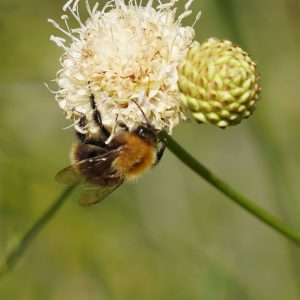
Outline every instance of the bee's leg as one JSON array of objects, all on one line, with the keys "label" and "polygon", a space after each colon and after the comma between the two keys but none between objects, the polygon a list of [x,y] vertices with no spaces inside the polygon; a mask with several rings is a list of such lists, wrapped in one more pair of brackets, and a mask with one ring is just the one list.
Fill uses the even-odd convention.
[{"label": "bee's leg", "polygon": [[167,145],[167,139],[164,139],[160,142],[162,142],[162,144],[158,151],[157,150],[156,160],[154,164],[155,167],[160,161],[164,153],[165,149]]},{"label": "bee's leg", "polygon": [[[83,132],[76,131],[76,135],[80,141],[81,143],[93,145],[101,147],[106,147],[105,143],[103,141],[93,138],[89,138],[88,139],[87,134],[81,133]],[[86,118],[85,116],[82,116],[79,121],[78,126],[83,129],[85,124]]]},{"label": "bee's leg", "polygon": [[[86,139],[86,134],[82,133],[83,132],[76,131],[76,135],[79,140],[83,143],[85,143]],[[83,115],[80,119],[78,124],[80,128],[83,128],[85,124],[86,117],[84,116]]]},{"label": "bee's leg", "polygon": [[110,135],[110,131],[102,124],[102,120],[100,112],[97,109],[95,101],[95,98],[93,94],[91,94],[90,99],[91,106],[94,111],[93,114],[93,118],[96,123],[99,127],[100,129],[100,133],[106,140]]}]

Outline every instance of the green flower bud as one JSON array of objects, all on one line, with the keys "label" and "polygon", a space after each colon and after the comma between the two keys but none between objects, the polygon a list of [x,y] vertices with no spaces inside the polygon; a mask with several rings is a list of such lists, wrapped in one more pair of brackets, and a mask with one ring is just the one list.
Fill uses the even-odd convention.
[{"label": "green flower bud", "polygon": [[251,59],[249,55],[239,47],[233,45],[229,40],[219,40],[215,38],[210,38],[200,45],[196,44],[192,46],[186,58],[178,68],[179,74],[178,85],[181,92],[181,99],[184,105],[190,109],[195,119],[200,123],[210,123],[225,128],[230,125],[238,124],[244,118],[248,118],[254,110],[258,101],[261,88],[258,83],[259,76],[256,70],[256,65]]}]

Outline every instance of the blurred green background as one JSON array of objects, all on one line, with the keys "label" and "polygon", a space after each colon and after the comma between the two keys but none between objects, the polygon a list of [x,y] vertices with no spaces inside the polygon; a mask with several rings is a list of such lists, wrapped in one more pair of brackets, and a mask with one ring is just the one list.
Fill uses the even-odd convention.
[{"label": "blurred green background", "polygon": [[[194,174],[168,151],[160,165],[136,183],[123,185],[101,204],[88,208],[77,205],[78,193],[74,193],[55,217],[32,244],[15,269],[0,281],[0,299],[46,300],[76,299],[131,300],[135,299],[210,300],[264,300],[300,299],[300,249],[238,207]],[[194,0],[193,11],[201,10],[203,14],[195,29],[199,41],[212,36],[231,39],[247,50],[258,64],[263,88],[262,99],[254,116],[238,126],[223,130],[208,125],[184,124],[175,129],[174,138],[202,162],[237,189],[300,231],[300,187],[299,183],[300,161],[299,117],[300,113],[299,89],[300,67],[300,0]],[[58,170],[68,164],[69,147],[74,140],[73,129],[63,130],[68,124],[53,97],[43,84],[54,78],[59,67],[59,58],[63,51],[48,39],[51,34],[58,34],[57,30],[47,23],[47,18],[59,20],[64,1],[42,0],[0,0],[0,224],[0,258],[7,252],[42,213],[49,207],[64,188],[53,179]],[[184,23],[193,23],[192,17]]]}]

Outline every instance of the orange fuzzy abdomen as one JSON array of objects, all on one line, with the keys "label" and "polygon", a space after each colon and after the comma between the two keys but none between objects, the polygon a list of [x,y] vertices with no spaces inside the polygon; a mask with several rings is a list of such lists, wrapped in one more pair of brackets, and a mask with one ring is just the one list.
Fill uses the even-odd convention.
[{"label": "orange fuzzy abdomen", "polygon": [[124,143],[124,148],[114,162],[114,167],[117,172],[126,180],[133,180],[140,176],[151,168],[155,162],[156,158],[156,150],[154,146],[148,144],[139,137],[135,135],[123,135],[118,139],[123,145]]}]

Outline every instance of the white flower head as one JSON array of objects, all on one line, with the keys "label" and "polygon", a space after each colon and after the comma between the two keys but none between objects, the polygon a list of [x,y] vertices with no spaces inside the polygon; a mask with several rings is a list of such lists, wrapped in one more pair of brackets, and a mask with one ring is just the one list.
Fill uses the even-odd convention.
[{"label": "white flower head", "polygon": [[[182,19],[191,14],[190,6],[193,0],[189,0],[185,5],[185,11],[176,19],[176,10],[175,5],[178,0],[171,0],[163,5],[160,1],[155,8],[152,0],[148,0],[145,6],[132,0],[126,5],[124,0],[112,0],[106,3],[102,10],[98,9],[98,2],[92,9],[86,0],[86,5],[90,17],[84,22],[79,18],[79,0],[68,0],[63,9],[78,21],[79,28],[70,29],[67,15],[61,16],[65,24],[65,29],[51,19],[48,20],[65,35],[71,42],[67,42],[65,38],[50,36],[52,40],[65,51],[61,58],[62,69],[58,72],[56,81],[59,87],[55,97],[61,108],[65,111],[67,119],[74,119],[76,129],[93,134],[99,131],[93,119],[93,109],[89,100],[92,94],[97,108],[101,114],[103,124],[115,133],[122,129],[115,125],[119,122],[125,123],[131,129],[145,121],[140,107],[153,127],[160,130],[165,129],[171,133],[173,127],[177,125],[181,119],[185,118],[179,99],[179,92],[177,84],[178,76],[177,66],[185,57],[193,41],[194,35],[194,27],[183,27],[181,23]],[[84,128],[78,128],[78,122],[83,115],[86,120]],[[196,21],[200,18],[200,12],[196,17]]]}]

